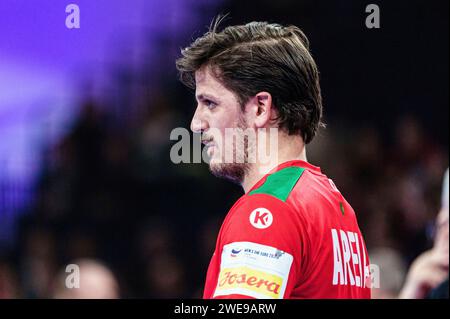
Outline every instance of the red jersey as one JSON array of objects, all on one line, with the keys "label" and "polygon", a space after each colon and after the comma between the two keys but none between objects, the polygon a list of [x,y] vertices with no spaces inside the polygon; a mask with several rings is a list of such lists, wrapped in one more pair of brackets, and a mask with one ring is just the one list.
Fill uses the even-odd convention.
[{"label": "red jersey", "polygon": [[370,298],[371,294],[370,288],[369,259],[363,238],[360,231],[354,211],[341,194],[331,180],[321,173],[320,168],[303,161],[297,160],[281,164],[255,184],[252,189],[237,201],[227,215],[220,230],[214,254],[209,265],[203,298],[293,298]]}]

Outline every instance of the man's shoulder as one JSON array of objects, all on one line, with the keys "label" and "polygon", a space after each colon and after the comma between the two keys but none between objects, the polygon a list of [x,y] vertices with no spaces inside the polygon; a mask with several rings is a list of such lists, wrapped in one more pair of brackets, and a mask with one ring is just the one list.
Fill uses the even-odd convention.
[{"label": "man's shoulder", "polygon": [[339,212],[343,209],[351,215],[352,209],[340,192],[332,180],[331,180],[324,173],[297,166],[289,166],[269,175],[257,186],[238,200],[230,211],[230,213],[235,214],[242,212],[248,213],[257,208],[266,207],[280,212],[279,214],[288,220],[301,218],[303,224],[307,224],[308,220],[312,221],[321,216],[320,212],[327,212],[331,210]]},{"label": "man's shoulder", "polygon": [[241,213],[251,212],[252,211],[259,208],[266,208],[277,212],[281,212],[290,211],[291,209],[290,205],[286,202],[277,197],[270,194],[260,192],[252,194],[248,193],[244,195],[236,201],[232,208],[229,210],[229,214],[234,215]]},{"label": "man's shoulder", "polygon": [[293,251],[291,245],[296,245],[303,240],[299,237],[301,233],[300,229],[304,228],[299,216],[290,205],[278,198],[265,193],[259,193],[255,194],[247,194],[241,197],[229,211],[223,223],[220,235],[220,241],[222,245],[238,241],[245,241],[267,245],[286,251]]},{"label": "man's shoulder", "polygon": [[[251,227],[264,229],[270,225],[272,219],[277,220],[277,224],[283,222],[283,223],[288,222],[295,216],[294,208],[286,201],[284,196],[288,197],[288,195],[282,194],[287,191],[273,188],[264,187],[260,192],[257,187],[255,192],[250,191],[250,192],[240,197],[230,209],[224,222],[225,225],[232,223],[236,225],[246,225],[250,221]],[[265,221],[269,223],[267,225]]]}]

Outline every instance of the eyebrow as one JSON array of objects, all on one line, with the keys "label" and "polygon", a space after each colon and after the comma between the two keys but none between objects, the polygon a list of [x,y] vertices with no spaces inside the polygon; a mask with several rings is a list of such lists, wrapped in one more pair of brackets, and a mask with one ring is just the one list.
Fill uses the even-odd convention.
[{"label": "eyebrow", "polygon": [[197,95],[196,98],[198,100],[203,100],[207,99],[215,101],[219,101],[218,100],[217,98],[212,96],[212,95],[202,93],[202,94]]}]

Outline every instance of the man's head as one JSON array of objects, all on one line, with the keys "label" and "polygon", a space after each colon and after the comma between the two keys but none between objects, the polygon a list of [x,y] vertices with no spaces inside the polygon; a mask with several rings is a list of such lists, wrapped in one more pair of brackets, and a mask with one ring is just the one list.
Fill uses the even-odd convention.
[{"label": "man's head", "polygon": [[[315,63],[308,50],[309,44],[307,38],[300,29],[294,26],[285,27],[277,24],[270,24],[263,22],[253,22],[245,25],[231,26],[217,32],[219,18],[208,33],[197,39],[187,48],[182,51],[182,56],[176,63],[182,82],[196,90],[197,107],[191,125],[193,132],[202,132],[204,142],[212,141],[209,145],[208,153],[211,157],[210,168],[217,175],[241,182],[249,166],[245,161],[248,157],[249,149],[255,148],[255,142],[247,138],[242,148],[233,143],[232,150],[224,149],[222,143],[216,143],[220,135],[224,138],[226,128],[233,129],[237,128],[254,130],[275,127],[291,136],[299,136],[306,145],[312,140],[321,124],[322,102],[319,83],[319,74]],[[235,159],[232,163],[223,160],[227,152],[232,152]]]}]

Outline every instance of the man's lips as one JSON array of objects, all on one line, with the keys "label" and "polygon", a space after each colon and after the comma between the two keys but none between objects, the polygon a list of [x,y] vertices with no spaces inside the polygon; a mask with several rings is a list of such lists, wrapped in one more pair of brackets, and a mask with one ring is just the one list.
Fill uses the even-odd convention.
[{"label": "man's lips", "polygon": [[214,147],[215,149],[216,143],[211,139],[204,139],[206,140],[202,140],[202,142],[205,146],[207,152],[209,156],[213,156],[212,155],[214,151]]},{"label": "man's lips", "polygon": [[202,142],[204,145],[209,147],[214,145],[215,144],[213,140],[211,139],[203,139]]}]

